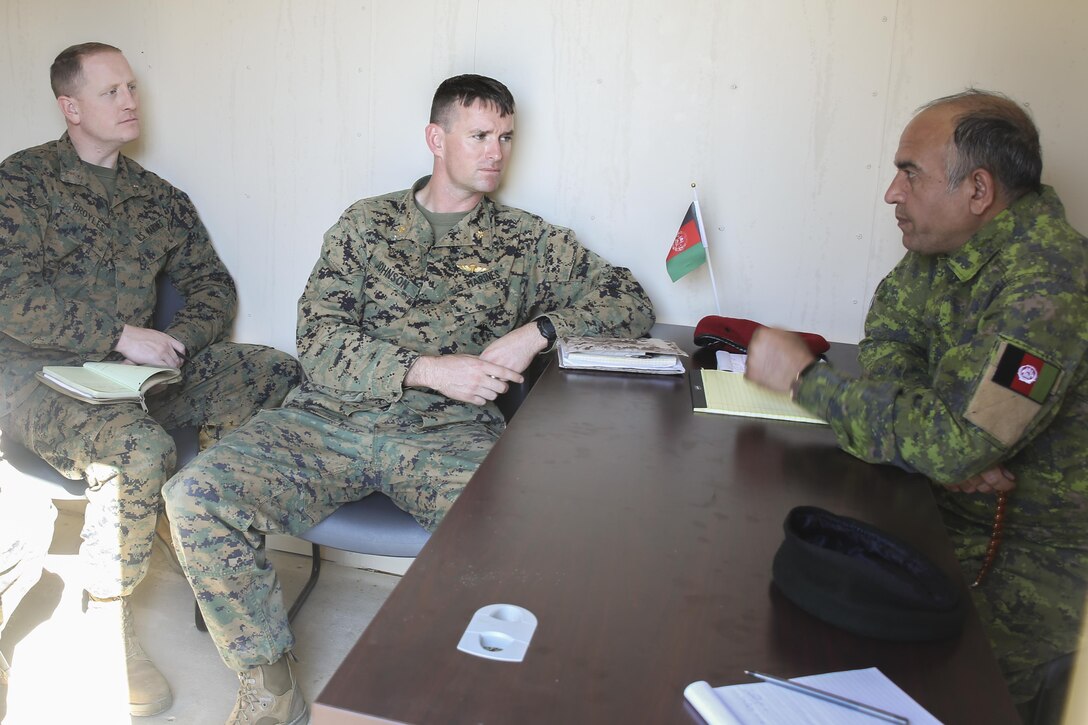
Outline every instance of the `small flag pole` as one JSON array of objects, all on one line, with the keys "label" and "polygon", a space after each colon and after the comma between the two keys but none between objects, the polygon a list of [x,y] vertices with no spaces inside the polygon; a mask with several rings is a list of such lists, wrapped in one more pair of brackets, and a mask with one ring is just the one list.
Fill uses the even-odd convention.
[{"label": "small flag pole", "polygon": [[717,314],[721,316],[720,300],[713,270],[710,251],[707,242],[707,237],[704,226],[696,189],[696,183],[692,181],[691,185],[693,192],[694,205],[696,218],[700,236],[700,241],[704,249],[706,257],[706,262],[712,287]]}]

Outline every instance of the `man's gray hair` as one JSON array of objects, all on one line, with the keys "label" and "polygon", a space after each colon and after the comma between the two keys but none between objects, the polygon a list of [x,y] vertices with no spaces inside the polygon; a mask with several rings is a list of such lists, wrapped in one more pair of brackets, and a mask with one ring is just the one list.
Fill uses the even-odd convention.
[{"label": "man's gray hair", "polygon": [[960,111],[953,119],[954,130],[952,136],[954,153],[950,153],[947,172],[950,190],[955,189],[974,170],[980,168],[987,170],[995,179],[1000,191],[1009,203],[1031,192],[1038,192],[1041,187],[1042,158],[1038,132],[1034,123],[1024,108],[1003,94],[971,88],[963,92],[934,100],[920,108],[919,112],[939,106],[954,105]]}]

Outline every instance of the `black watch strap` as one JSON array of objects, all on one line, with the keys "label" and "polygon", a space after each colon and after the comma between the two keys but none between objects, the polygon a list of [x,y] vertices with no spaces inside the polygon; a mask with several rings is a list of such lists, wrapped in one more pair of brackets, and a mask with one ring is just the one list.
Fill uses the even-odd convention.
[{"label": "black watch strap", "polygon": [[549,347],[555,343],[557,338],[557,334],[554,325],[547,316],[543,316],[536,319],[537,327],[539,332],[547,341]]}]

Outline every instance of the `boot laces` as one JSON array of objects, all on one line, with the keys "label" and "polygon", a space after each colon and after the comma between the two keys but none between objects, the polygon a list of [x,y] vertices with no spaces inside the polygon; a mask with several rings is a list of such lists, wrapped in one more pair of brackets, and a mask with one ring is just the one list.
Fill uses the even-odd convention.
[{"label": "boot laces", "polygon": [[122,614],[123,632],[126,655],[126,660],[139,659],[147,659],[147,656],[142,647],[136,634],[133,617],[126,601],[122,605]]},{"label": "boot laces", "polygon": [[240,723],[250,721],[250,714],[269,709],[274,699],[269,691],[257,687],[256,679],[239,672],[240,687],[235,711],[236,717],[232,722]]}]

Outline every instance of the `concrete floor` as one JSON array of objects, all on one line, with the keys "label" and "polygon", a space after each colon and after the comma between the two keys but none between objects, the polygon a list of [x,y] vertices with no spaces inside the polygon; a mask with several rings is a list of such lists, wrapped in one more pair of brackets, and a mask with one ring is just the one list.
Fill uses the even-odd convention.
[{"label": "concrete floor", "polygon": [[[132,719],[127,713],[123,689],[123,658],[116,633],[94,632],[82,610],[82,592],[76,574],[83,506],[77,502],[60,502],[55,534],[42,579],[10,616],[0,647],[13,666],[5,706],[0,703],[0,720],[6,725],[52,725],[58,723],[97,725],[177,723],[183,725],[223,724],[233,705],[239,681],[220,659],[208,635],[197,630],[193,623],[193,595],[185,578],[159,547],[154,551],[150,573],[133,595],[137,629],[144,647],[171,684],[175,696],[172,708],[157,716]],[[313,700],[394,587],[400,577],[324,562],[318,586],[293,623],[297,642],[295,672],[309,701]],[[289,600],[300,589],[309,572],[309,557],[273,550],[270,554]]]}]

